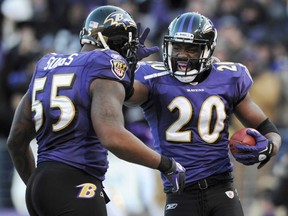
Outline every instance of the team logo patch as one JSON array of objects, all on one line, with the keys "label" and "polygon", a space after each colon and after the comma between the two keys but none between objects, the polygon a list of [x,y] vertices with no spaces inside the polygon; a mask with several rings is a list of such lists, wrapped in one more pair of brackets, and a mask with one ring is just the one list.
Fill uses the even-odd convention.
[{"label": "team logo patch", "polygon": [[227,196],[231,199],[235,198],[234,197],[234,192],[232,191],[227,191],[225,192]]},{"label": "team logo patch", "polygon": [[121,81],[125,76],[126,72],[128,68],[128,67],[124,61],[122,60],[116,59],[112,59],[111,61],[110,59],[111,65],[111,69],[115,76],[119,78]]},{"label": "team logo patch", "polygon": [[89,183],[85,183],[77,186],[75,187],[80,188],[79,195],[78,193],[78,198],[82,198],[87,199],[95,197],[96,193],[94,192],[97,190],[97,186],[95,184]]}]

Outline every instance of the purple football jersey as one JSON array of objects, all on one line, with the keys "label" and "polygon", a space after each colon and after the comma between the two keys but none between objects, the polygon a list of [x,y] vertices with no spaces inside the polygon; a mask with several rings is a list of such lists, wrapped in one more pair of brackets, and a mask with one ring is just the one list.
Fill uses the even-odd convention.
[{"label": "purple football jersey", "polygon": [[[165,69],[163,63],[157,62],[139,62],[135,77],[149,89],[149,100],[141,105],[144,111],[144,115],[151,128],[154,140],[154,146],[157,151],[169,157],[173,157],[179,163],[186,168],[186,183],[190,183],[207,177],[211,175],[231,171],[233,167],[229,159],[229,146],[228,134],[229,121],[234,108],[248,92],[253,82],[247,68],[241,64],[224,62],[213,64],[212,70],[207,78],[202,82],[198,84],[186,84],[179,81],[168,73]],[[169,185],[167,180],[163,178],[165,187]]]},{"label": "purple football jersey", "polygon": [[90,114],[91,99],[89,89],[90,85],[93,80],[98,78],[115,80],[122,83],[126,88],[130,83],[130,73],[125,59],[117,53],[111,50],[93,50],[95,51],[75,53],[70,55],[52,54],[46,55],[38,61],[35,72],[29,87],[29,91],[32,105],[33,119],[35,123],[35,128],[37,133],[36,137],[38,145],[38,155],[37,164],[46,161],[58,161],[79,168],[103,181],[108,166],[107,155],[107,150],[101,145],[96,133],[94,131]]}]

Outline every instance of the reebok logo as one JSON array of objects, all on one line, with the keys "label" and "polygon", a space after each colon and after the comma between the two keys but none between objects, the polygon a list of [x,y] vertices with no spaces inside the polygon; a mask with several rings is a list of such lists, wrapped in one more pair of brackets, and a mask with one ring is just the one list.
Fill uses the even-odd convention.
[{"label": "reebok logo", "polygon": [[170,210],[174,209],[179,205],[176,203],[170,203],[172,204],[167,204],[166,206],[166,210]]}]

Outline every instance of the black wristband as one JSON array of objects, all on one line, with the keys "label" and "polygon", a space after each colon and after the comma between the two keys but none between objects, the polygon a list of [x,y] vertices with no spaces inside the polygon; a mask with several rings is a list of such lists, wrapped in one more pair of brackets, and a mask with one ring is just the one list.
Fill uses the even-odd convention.
[{"label": "black wristband", "polygon": [[172,165],[172,160],[169,158],[165,156],[161,155],[161,160],[159,166],[157,168],[160,172],[164,172],[164,173],[171,169]]},{"label": "black wristband", "polygon": [[280,135],[280,133],[274,124],[267,118],[267,119],[262,122],[256,129],[263,135],[268,134],[266,133],[272,132],[276,133]]}]

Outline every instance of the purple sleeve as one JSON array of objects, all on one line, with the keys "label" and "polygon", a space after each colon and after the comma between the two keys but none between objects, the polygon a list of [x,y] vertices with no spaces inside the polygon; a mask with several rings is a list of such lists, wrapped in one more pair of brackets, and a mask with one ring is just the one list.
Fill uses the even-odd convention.
[{"label": "purple sleeve", "polygon": [[153,78],[159,77],[163,75],[167,75],[168,73],[165,68],[163,62],[149,61],[147,62],[138,62],[137,67],[135,74],[135,80],[137,80],[146,85],[148,89],[150,89],[154,80]]},{"label": "purple sleeve", "polygon": [[240,102],[245,96],[248,92],[252,86],[253,85],[253,81],[249,71],[248,70],[244,65],[240,64],[239,65],[239,71],[241,75],[239,78],[239,81],[237,83],[237,89],[236,87],[237,94],[239,98],[238,97],[238,102]]},{"label": "purple sleeve", "polygon": [[87,74],[87,80],[91,81],[96,78],[110,79],[113,80],[121,82],[125,87],[129,86],[130,82],[130,71],[127,63],[125,59],[121,56],[110,50],[108,51],[104,55],[100,55],[96,52],[92,55],[87,63],[87,66],[86,71],[90,71]]}]

